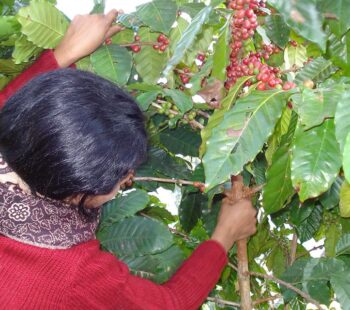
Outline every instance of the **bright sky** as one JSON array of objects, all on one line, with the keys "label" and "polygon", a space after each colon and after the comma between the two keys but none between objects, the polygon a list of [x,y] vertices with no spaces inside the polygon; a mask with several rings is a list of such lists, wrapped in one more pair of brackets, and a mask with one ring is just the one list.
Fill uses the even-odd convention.
[{"label": "bright sky", "polygon": [[[72,19],[75,15],[80,14],[86,14],[90,12],[93,6],[94,2],[93,0],[57,0],[57,7],[62,11],[70,18]],[[122,9],[126,13],[134,11],[136,6],[149,1],[150,0],[129,0],[125,1],[119,0],[106,0],[106,11],[107,11],[113,8],[118,9]]]}]

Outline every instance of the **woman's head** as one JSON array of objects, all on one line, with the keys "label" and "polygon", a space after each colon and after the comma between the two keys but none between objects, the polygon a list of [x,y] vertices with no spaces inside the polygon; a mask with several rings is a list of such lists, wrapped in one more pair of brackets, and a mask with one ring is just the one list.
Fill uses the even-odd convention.
[{"label": "woman's head", "polygon": [[69,197],[88,197],[113,193],[124,178],[145,159],[147,142],[143,115],[132,97],[110,82],[91,73],[70,69],[61,69],[39,76],[28,83],[9,99],[0,114],[0,151],[10,166],[30,187],[32,191],[54,199],[63,200]]}]

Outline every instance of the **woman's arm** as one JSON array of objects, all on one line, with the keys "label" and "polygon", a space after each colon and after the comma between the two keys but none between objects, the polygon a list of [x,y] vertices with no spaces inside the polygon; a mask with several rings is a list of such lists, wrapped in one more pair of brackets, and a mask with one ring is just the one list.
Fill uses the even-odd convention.
[{"label": "woman's arm", "polygon": [[112,25],[119,11],[113,10],[105,15],[98,14],[90,15],[79,15],[74,18],[61,42],[54,51],[50,50],[44,51],[34,64],[33,64],[7,85],[0,93],[0,109],[2,108],[9,97],[30,80],[39,75],[46,72],[61,68],[70,67],[74,68],[74,63],[80,59],[90,54],[100,46],[104,41],[107,38],[122,30],[119,25]]},{"label": "woman's arm", "polygon": [[202,243],[182,265],[169,281],[162,285],[158,285],[150,281],[131,275],[127,266],[112,255],[98,250],[98,241],[93,241],[89,248],[82,250],[86,256],[80,262],[76,273],[74,282],[67,296],[67,307],[74,309],[142,309],[183,310],[196,309],[201,305],[220,277],[222,271],[227,262],[226,252],[230,249],[235,241],[245,238],[255,232],[256,220],[256,210],[252,207],[251,202],[244,200],[234,204],[227,199],[224,199],[220,212],[217,225],[211,240]]}]

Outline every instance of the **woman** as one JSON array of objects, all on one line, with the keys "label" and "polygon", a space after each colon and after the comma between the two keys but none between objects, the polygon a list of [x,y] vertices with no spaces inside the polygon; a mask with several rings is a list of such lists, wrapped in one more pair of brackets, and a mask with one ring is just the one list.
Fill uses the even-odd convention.
[{"label": "woman", "polygon": [[245,238],[254,233],[256,222],[254,209],[247,199],[234,204],[226,197],[223,202],[217,224],[211,239],[201,244],[183,264],[167,283],[158,285],[130,274],[127,266],[112,255],[101,251],[99,243],[95,238],[100,206],[112,198],[132,178],[132,171],[145,159],[146,137],[142,114],[131,97],[109,82],[92,74],[71,69],[55,70],[72,66],[79,59],[91,53],[109,37],[122,29],[112,24],[118,13],[114,10],[105,15],[78,16],[74,19],[62,41],[55,51],[45,51],[34,64],[7,86],[0,94],[0,104],[5,106],[0,114],[0,151],[3,157],[0,162],[0,298],[0,307],[6,309],[197,309],[218,280],[227,261],[226,254],[235,241]]}]

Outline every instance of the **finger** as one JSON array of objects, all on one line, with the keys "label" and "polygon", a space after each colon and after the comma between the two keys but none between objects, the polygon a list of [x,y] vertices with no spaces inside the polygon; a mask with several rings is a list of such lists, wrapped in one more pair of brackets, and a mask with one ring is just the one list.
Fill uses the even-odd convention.
[{"label": "finger", "polygon": [[115,26],[111,26],[107,32],[105,37],[107,38],[111,37],[117,33],[125,29],[125,27],[118,25],[113,25]]},{"label": "finger", "polygon": [[112,24],[115,20],[118,14],[118,11],[114,9],[113,9],[105,15],[107,25],[108,24]]}]

